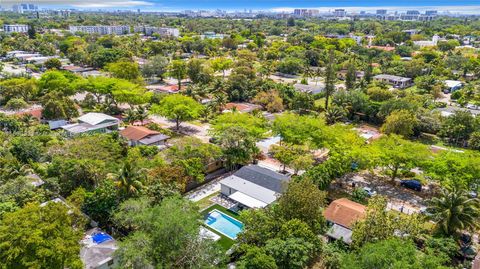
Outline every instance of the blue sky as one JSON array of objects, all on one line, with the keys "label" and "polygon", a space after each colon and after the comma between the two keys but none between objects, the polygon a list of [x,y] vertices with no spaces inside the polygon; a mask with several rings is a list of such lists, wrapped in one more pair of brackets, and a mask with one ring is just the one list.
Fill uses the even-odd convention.
[{"label": "blue sky", "polygon": [[333,8],[344,7],[351,11],[368,10],[372,10],[376,8],[385,8],[393,10],[405,10],[410,8],[427,9],[436,9],[443,11],[480,14],[480,0],[408,0],[396,1],[374,0],[337,0],[333,1],[317,0],[270,0],[266,1],[252,0],[231,1],[219,0],[29,0],[0,0],[0,5],[6,7],[19,3],[33,3],[37,4],[41,7],[67,7],[83,9],[137,9],[157,11],[178,11],[188,9],[211,9],[238,10],[248,9],[259,10],[290,10],[294,8],[315,8],[323,10],[327,10]]}]

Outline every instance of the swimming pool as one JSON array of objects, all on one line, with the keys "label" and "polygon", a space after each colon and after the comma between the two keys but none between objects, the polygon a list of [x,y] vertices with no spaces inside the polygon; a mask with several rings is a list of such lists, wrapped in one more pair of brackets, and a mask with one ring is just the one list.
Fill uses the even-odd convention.
[{"label": "swimming pool", "polygon": [[237,234],[243,230],[243,224],[239,221],[215,209],[214,208],[207,216],[204,223],[209,227],[222,234],[232,239],[236,239]]}]

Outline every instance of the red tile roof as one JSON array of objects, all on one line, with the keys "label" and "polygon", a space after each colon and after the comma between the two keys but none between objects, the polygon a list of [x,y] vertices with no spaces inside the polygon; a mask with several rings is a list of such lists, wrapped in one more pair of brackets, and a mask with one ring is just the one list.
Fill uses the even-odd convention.
[{"label": "red tile roof", "polygon": [[152,130],[142,126],[128,126],[128,127],[121,131],[120,132],[121,135],[127,139],[137,141],[142,139],[150,135],[153,135],[160,134],[159,132]]},{"label": "red tile roof", "polygon": [[39,120],[42,118],[42,114],[43,108],[34,108],[36,109],[32,109],[15,113],[15,115],[19,116],[28,115],[28,114],[31,115]]},{"label": "red tile roof", "polygon": [[353,223],[359,219],[363,218],[365,215],[366,207],[363,205],[352,201],[345,198],[341,198],[333,201],[324,211],[324,215],[327,220],[336,224],[349,228],[353,225]]}]

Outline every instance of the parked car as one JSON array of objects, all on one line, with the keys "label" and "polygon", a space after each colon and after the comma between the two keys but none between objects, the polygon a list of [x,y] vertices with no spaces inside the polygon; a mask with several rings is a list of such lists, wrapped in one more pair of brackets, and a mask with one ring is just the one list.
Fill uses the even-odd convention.
[{"label": "parked car", "polygon": [[421,191],[422,189],[422,184],[417,180],[402,180],[400,183],[400,185],[406,188],[408,188],[417,191]]},{"label": "parked car", "polygon": [[480,106],[479,106],[472,104],[467,104],[466,107],[467,108],[469,109],[476,110],[480,109]]},{"label": "parked car", "polygon": [[367,193],[368,197],[372,197],[376,195],[378,193],[375,191],[371,189],[373,188],[368,187],[364,187],[363,190]]}]

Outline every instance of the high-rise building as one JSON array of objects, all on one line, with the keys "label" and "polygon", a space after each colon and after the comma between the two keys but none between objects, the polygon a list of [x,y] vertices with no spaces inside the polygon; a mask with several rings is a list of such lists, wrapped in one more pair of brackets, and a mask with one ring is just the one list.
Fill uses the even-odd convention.
[{"label": "high-rise building", "polygon": [[409,10],[405,13],[408,15],[420,15],[420,12],[417,10]]},{"label": "high-rise building", "polygon": [[425,15],[433,16],[438,15],[438,11],[436,10],[427,10],[426,12],[425,10]]},{"label": "high-rise building", "polygon": [[20,5],[14,5],[13,4],[12,9],[13,12],[22,14],[24,11],[22,6]]},{"label": "high-rise building", "polygon": [[297,17],[309,17],[318,16],[319,12],[319,10],[313,9],[295,9],[293,15]]},{"label": "high-rise building", "polygon": [[298,17],[302,17],[306,15],[307,11],[307,9],[295,9],[294,11],[294,15]]},{"label": "high-rise building", "polygon": [[386,15],[387,14],[387,10],[385,9],[378,9],[380,10],[376,10],[376,15]]},{"label": "high-rise building", "polygon": [[334,12],[334,16],[337,17],[345,17],[347,13],[345,9],[335,9]]},{"label": "high-rise building", "polygon": [[410,21],[414,21],[419,20],[420,14],[421,13],[417,10],[408,10],[405,14],[401,14],[400,19],[403,20]]}]

